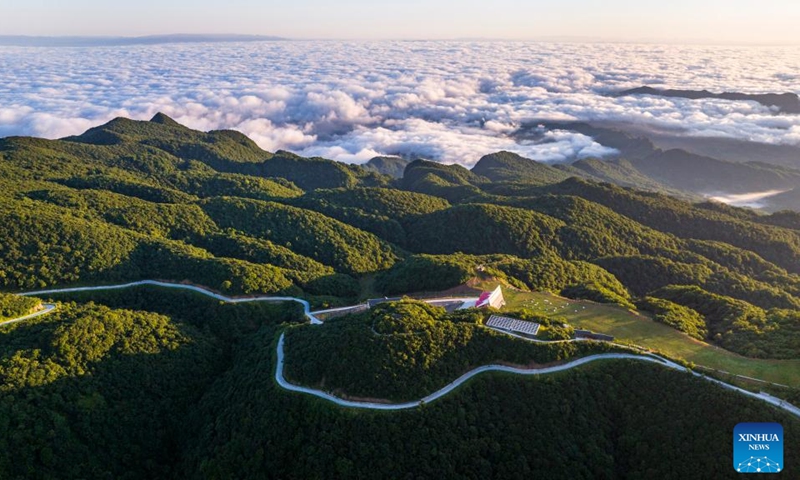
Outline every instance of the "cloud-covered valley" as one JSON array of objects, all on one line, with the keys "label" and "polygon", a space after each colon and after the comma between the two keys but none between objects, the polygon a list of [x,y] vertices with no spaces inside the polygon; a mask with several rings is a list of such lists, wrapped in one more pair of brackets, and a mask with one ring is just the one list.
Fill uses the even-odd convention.
[{"label": "cloud-covered valley", "polygon": [[190,127],[205,130],[228,128],[242,131],[268,151],[281,149],[350,162],[363,162],[376,155],[406,155],[471,165],[484,154],[506,149],[537,160],[556,161],[615,153],[584,135],[555,130],[535,142],[518,143],[510,134],[530,121],[585,120],[643,123],[655,129],[698,136],[725,137],[777,144],[800,145],[800,115],[779,115],[758,103],[650,97],[611,97],[607,93],[640,86],[754,93],[775,92],[800,92],[800,48],[756,48],[597,44],[593,45],[498,42],[293,42],[68,48],[0,47],[0,136],[31,135],[55,138],[76,134],[120,115],[144,120],[161,111]]}]

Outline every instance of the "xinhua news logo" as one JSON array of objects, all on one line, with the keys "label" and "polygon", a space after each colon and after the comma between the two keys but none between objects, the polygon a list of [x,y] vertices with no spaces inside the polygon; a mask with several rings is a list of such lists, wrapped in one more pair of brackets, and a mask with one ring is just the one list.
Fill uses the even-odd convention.
[{"label": "xinhua news logo", "polygon": [[778,473],[784,470],[784,462],[783,446],[784,442],[782,425],[776,423],[740,423],[734,428],[733,449],[733,465],[735,470],[740,473]]}]

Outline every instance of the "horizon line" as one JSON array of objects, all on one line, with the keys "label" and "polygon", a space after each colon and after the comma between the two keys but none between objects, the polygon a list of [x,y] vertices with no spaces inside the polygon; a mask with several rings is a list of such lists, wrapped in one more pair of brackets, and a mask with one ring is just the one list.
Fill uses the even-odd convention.
[{"label": "horizon line", "polygon": [[[276,35],[247,33],[166,33],[162,34],[129,35],[84,34],[57,35],[5,34],[0,34],[0,46],[38,46],[45,47],[68,46],[106,46],[100,42],[126,42],[130,45],[135,45],[137,40],[142,42],[162,40],[154,43],[220,43],[282,41],[333,41],[362,42],[517,42],[552,43],[615,44],[634,44],[704,46],[778,47],[793,47],[800,46],[800,41],[792,42],[781,42],[775,41],[753,42],[730,40],[720,40],[696,38],[677,38],[673,39],[653,38],[630,38],[559,35],[527,37],[422,37],[377,37],[373,38],[345,37],[288,37]],[[73,44],[60,44],[56,42],[69,42],[70,40],[86,42]],[[106,45],[108,46],[127,46],[123,45]],[[30,44],[23,43],[30,40]]]}]

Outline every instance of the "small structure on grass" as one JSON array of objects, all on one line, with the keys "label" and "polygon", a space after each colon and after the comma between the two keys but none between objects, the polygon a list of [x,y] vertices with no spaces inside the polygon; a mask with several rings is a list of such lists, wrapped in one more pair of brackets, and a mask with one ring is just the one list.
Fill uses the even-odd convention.
[{"label": "small structure on grass", "polygon": [[538,333],[540,328],[540,324],[533,322],[520,320],[518,319],[496,315],[492,315],[486,322],[487,326],[511,332],[519,333],[528,336],[536,336]]},{"label": "small structure on grass", "polygon": [[476,308],[487,308],[489,307],[497,309],[501,309],[506,304],[500,285],[494,291],[490,292],[483,292],[480,296],[478,300],[475,305]]}]

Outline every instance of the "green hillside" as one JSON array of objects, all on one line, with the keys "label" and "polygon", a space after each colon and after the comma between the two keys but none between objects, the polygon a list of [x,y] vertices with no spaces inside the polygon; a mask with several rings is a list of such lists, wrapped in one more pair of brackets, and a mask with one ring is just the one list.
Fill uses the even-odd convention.
[{"label": "green hillside", "polygon": [[0,293],[0,321],[7,319],[14,319],[31,313],[40,303],[38,299],[27,297],[22,297],[10,294]]},{"label": "green hillside", "polygon": [[482,157],[470,171],[475,174],[485,177],[494,182],[519,182],[537,184],[557,183],[570,177],[571,175],[556,168],[524,158],[519,155],[509,152],[499,152]]},{"label": "green hillside", "polygon": [[410,162],[410,161],[400,157],[383,156],[370,159],[367,163],[363,164],[363,167],[367,170],[397,178],[402,178],[406,167]]},{"label": "green hillside", "polygon": [[[294,323],[300,313],[294,304],[222,304],[197,294],[142,287],[130,290],[69,294],[77,303],[61,303],[58,313],[0,330],[0,411],[2,415],[0,474],[3,478],[64,478],[109,476],[115,478],[385,478],[400,470],[414,476],[505,478],[545,475],[551,478],[585,478],[652,475],[662,478],[695,478],[697,464],[727,479],[731,428],[744,417],[782,423],[788,452],[796,449],[800,422],[761,403],[715,387],[703,381],[653,365],[624,362],[603,362],[539,379],[497,374],[480,376],[450,395],[420,409],[391,413],[347,410],[301,394],[282,391],[273,380],[276,331]],[[469,347],[490,357],[498,353],[522,361],[539,349],[495,335],[480,335],[466,324],[434,319],[432,331],[473,330]],[[376,329],[397,337],[398,346],[410,341],[399,329],[432,328],[426,320],[405,326],[390,317]],[[428,366],[446,374],[445,366],[460,366],[453,353],[443,348]],[[299,343],[317,327],[290,328]],[[351,328],[342,320],[329,340],[342,337]],[[663,465],[664,458],[675,458],[675,465]],[[532,442],[538,445],[534,452],[525,446]],[[449,335],[431,337],[448,342]]]},{"label": "green hillside", "polygon": [[[283,152],[267,153],[239,132],[195,132],[159,114],[148,122],[119,119],[62,141],[10,136],[0,143],[0,320],[27,314],[41,302],[7,294],[18,291],[154,279],[195,284],[230,295],[276,294],[305,298],[316,308],[352,305],[373,297],[504,285],[511,313],[537,318],[548,329],[588,328],[701,366],[787,385],[747,384],[795,402],[800,399],[800,217],[794,212],[766,214],[707,202],[692,203],[638,166],[651,155],[604,164],[590,159],[559,169],[504,152],[484,157],[473,170],[421,160],[408,163],[399,179],[397,162],[371,169]],[[387,478],[402,470],[411,478],[531,478],[696,478],[686,465],[729,465],[730,428],[743,418],[779,421],[796,439],[800,424],[774,408],[695,378],[655,366],[609,361],[538,379],[487,374],[420,410],[389,414],[344,410],[321,400],[281,390],[274,382],[276,338],[286,333],[287,379],[357,397],[410,400],[435,390],[471,368],[487,363],[544,364],[611,348],[593,343],[536,345],[499,335],[479,325],[486,312],[447,313],[416,302],[383,305],[361,314],[309,327],[294,304],[229,305],[192,294],[149,288],[59,295],[54,313],[0,328],[0,447],[0,478]],[[763,167],[763,182],[778,176],[793,182],[789,169]],[[632,147],[648,147],[634,138],[614,137]]]},{"label": "green hillside", "polygon": [[[766,311],[777,308],[792,312],[800,306],[800,234],[788,215],[766,217],[731,207],[691,203],[668,196],[572,178],[562,171],[504,152],[484,157],[473,170],[419,160],[409,163],[403,178],[396,181],[358,167],[281,152],[269,154],[234,132],[197,133],[160,114],[149,123],[118,119],[76,137],[53,141],[16,137],[0,141],[3,196],[0,261],[2,283],[8,290],[152,278],[192,282],[233,293],[267,293],[290,292],[356,299],[365,285],[389,293],[444,289],[462,283],[481,266],[514,285],[632,306],[631,302],[671,285],[692,286]],[[585,161],[572,167],[574,171],[593,165],[595,175],[605,175],[596,162]],[[599,271],[593,275],[574,274],[587,268],[570,262],[587,262]],[[747,342],[728,342],[726,347],[745,353]]]},{"label": "green hillside", "polygon": [[[673,197],[568,177],[564,170],[543,165],[506,152],[485,156],[473,170],[419,160],[409,163],[402,179],[393,180],[362,168],[280,152],[270,155],[236,132],[196,132],[158,114],[150,123],[118,119],[76,137],[55,141],[16,137],[0,140],[2,206],[0,281],[8,290],[153,278],[191,282],[233,293],[306,293],[344,304],[366,294],[441,290],[459,285],[482,270],[522,289],[541,290],[633,307],[634,302],[669,286],[690,286],[767,312],[777,308],[790,313],[765,316],[781,319],[782,332],[794,339],[794,313],[800,306],[800,234],[788,213],[764,216],[745,210],[708,203],[694,204]],[[722,341],[713,327],[716,322],[704,315],[706,339],[739,353],[778,358],[797,357],[797,353],[748,348],[749,341]],[[591,176],[607,178],[612,170],[588,159],[573,166],[571,172],[593,168]],[[737,324],[742,332],[763,330],[761,317],[744,317]]]},{"label": "green hillside", "polygon": [[[286,377],[298,384],[316,386],[351,397],[376,398],[398,401],[419,399],[441,388],[471,368],[485,364],[498,363],[519,365],[542,364],[576,358],[592,353],[603,353],[616,350],[608,344],[591,342],[536,344],[513,338],[482,327],[486,313],[472,312],[445,313],[444,309],[413,301],[380,304],[368,312],[331,321],[325,328],[305,328],[289,330],[286,337]],[[336,358],[337,362],[328,362],[329,358]]]}]

